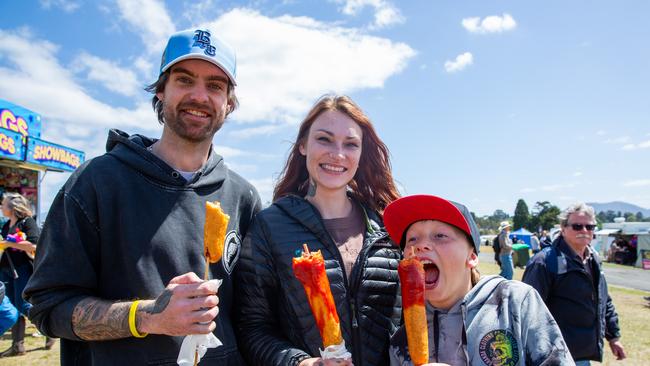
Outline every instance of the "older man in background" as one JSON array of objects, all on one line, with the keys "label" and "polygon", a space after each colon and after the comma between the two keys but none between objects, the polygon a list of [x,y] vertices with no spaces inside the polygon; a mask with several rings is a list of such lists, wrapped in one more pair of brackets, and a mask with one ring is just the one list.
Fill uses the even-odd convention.
[{"label": "older man in background", "polygon": [[613,354],[619,361],[626,357],[620,338],[620,332],[616,310],[608,293],[607,284],[601,268],[601,261],[597,253],[590,245],[596,225],[594,208],[582,203],[578,203],[568,207],[559,217],[561,225],[561,233],[554,241],[550,247],[545,248],[532,258],[525,271],[522,281],[537,289],[560,327],[564,338],[577,365],[589,365],[591,360],[602,362],[603,354],[603,338],[607,339]]}]

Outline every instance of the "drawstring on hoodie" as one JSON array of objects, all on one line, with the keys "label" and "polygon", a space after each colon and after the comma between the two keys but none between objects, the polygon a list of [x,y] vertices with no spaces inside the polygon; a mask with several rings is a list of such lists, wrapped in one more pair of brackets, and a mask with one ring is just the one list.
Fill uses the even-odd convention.
[{"label": "drawstring on hoodie", "polygon": [[437,361],[438,363],[439,345],[439,320],[438,316],[439,312],[438,311],[434,311],[433,319],[434,335],[435,354],[434,358],[436,363]]}]

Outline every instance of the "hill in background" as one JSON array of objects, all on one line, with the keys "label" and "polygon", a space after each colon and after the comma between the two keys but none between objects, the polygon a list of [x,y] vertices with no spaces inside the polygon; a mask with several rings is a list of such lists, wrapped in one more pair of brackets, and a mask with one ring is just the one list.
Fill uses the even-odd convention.
[{"label": "hill in background", "polygon": [[606,212],[609,210],[616,212],[620,211],[623,215],[628,212],[635,214],[638,212],[642,213],[644,217],[650,217],[650,210],[636,205],[625,202],[617,201],[612,202],[604,203],[586,203],[595,209],[596,213],[602,212]]}]

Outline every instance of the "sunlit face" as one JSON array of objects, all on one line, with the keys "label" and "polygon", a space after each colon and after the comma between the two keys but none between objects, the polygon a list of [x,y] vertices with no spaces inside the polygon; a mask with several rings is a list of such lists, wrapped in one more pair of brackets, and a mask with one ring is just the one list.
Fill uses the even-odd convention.
[{"label": "sunlit face", "polygon": [[471,269],[478,265],[478,258],[465,235],[462,231],[451,225],[439,221],[426,220],[413,223],[406,232],[404,254],[406,258],[416,257],[424,264],[426,289],[424,294],[427,301],[437,308],[448,309],[461,299],[471,288]]},{"label": "sunlit face", "polygon": [[[570,213],[567,222],[568,222],[567,226],[563,226],[561,230],[564,239],[573,249],[579,250],[578,254],[582,254],[587,246],[593,240],[593,230],[589,231],[583,226],[587,224],[591,225],[595,224],[594,220],[587,214],[580,212]],[[582,224],[583,228],[581,230],[577,231],[572,228],[572,224]]]},{"label": "sunlit face", "polygon": [[347,115],[338,111],[325,111],[315,119],[309,131],[305,143],[299,146],[300,153],[306,157],[306,165],[310,178],[316,182],[317,192],[345,190],[347,185],[355,177],[362,151],[362,131],[359,125]]},{"label": "sunlit face", "polygon": [[202,142],[206,140],[211,140],[214,135],[222,126],[228,109],[227,95],[228,83],[228,78],[222,70],[213,64],[203,60],[191,59],[182,61],[171,67],[169,79],[166,84],[164,90],[155,95],[163,102],[163,111],[165,127],[182,139],[192,142]]},{"label": "sunlit face", "polygon": [[2,200],[2,212],[5,217],[10,217],[11,215],[11,210],[9,207],[8,201],[6,198]]}]

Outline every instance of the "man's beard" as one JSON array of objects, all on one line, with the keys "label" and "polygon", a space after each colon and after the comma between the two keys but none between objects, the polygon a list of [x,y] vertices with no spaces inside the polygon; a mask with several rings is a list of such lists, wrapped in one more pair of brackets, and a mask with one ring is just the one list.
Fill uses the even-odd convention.
[{"label": "man's beard", "polygon": [[[180,104],[175,108],[166,104],[163,105],[163,113],[165,125],[178,136],[190,142],[199,143],[207,140],[211,140],[215,133],[223,126],[225,118],[225,113],[220,109],[216,110],[210,107],[196,103],[189,102]],[[196,109],[210,114],[210,122],[199,129],[195,128],[191,130],[188,122],[184,121],[180,114],[182,109]]]}]

